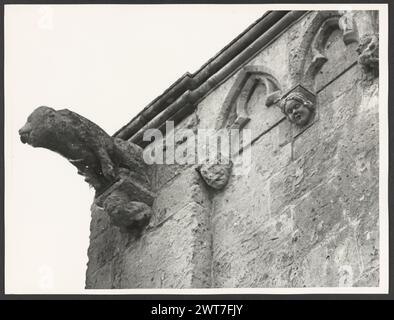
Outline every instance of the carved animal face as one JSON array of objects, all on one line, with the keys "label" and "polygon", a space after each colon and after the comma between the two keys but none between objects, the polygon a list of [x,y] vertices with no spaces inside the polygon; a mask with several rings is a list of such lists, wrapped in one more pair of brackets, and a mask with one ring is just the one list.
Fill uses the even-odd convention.
[{"label": "carved animal face", "polygon": [[48,123],[51,119],[55,117],[56,111],[50,107],[41,106],[36,109],[32,112],[28,118],[26,123],[19,131],[20,139],[22,143],[26,143],[35,147],[45,147],[48,139],[50,139],[51,132],[48,129]]},{"label": "carved animal face", "polygon": [[312,110],[304,103],[294,99],[291,99],[286,102],[284,109],[285,114],[286,114],[290,121],[294,123],[299,126],[303,126],[307,124],[311,118],[312,116]]}]

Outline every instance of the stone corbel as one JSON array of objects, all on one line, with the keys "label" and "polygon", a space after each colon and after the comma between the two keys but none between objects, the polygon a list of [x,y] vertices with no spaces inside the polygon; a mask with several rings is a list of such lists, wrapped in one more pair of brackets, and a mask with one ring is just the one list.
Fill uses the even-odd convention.
[{"label": "stone corbel", "polygon": [[151,207],[154,197],[150,187],[150,183],[147,173],[147,166],[143,160],[141,148],[133,143],[109,136],[105,131],[89,120],[67,109],[57,111],[48,107],[39,107],[28,117],[27,122],[19,131],[21,141],[35,147],[45,148],[60,154],[67,159],[96,191],[95,198],[96,204],[102,207],[109,216],[112,224],[119,227],[123,231],[139,234],[148,223],[152,214]]},{"label": "stone corbel", "polygon": [[200,174],[202,178],[208,186],[216,190],[220,190],[224,188],[227,184],[231,175],[233,164],[231,160],[227,159],[226,160],[210,162],[208,161],[204,163],[199,165],[196,169]]},{"label": "stone corbel", "polygon": [[290,90],[281,97],[279,104],[281,110],[286,116],[289,121],[293,124],[298,127],[304,127],[311,123],[315,117],[316,111],[316,95],[299,84]]},{"label": "stone corbel", "polygon": [[357,49],[357,53],[359,54],[358,61],[362,68],[367,79],[373,79],[379,75],[379,38],[378,34],[365,34],[360,40],[359,45]]},{"label": "stone corbel", "polygon": [[267,92],[265,104],[268,107],[272,106],[280,100],[280,97],[281,93],[279,83],[271,76],[269,77],[265,77],[264,79],[264,83],[267,89]]},{"label": "stone corbel", "polygon": [[341,16],[338,21],[339,28],[340,28],[343,33],[343,40],[346,45],[359,41],[359,37],[356,23],[354,19],[354,12],[352,11],[340,11],[338,12],[342,15]]}]

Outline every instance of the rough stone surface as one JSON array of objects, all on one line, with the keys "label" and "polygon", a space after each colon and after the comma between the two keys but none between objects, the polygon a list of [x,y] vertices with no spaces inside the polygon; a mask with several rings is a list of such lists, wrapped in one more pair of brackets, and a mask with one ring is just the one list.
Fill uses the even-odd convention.
[{"label": "rough stone surface", "polygon": [[167,219],[172,213],[176,212],[190,203],[196,203],[205,208],[210,208],[210,197],[208,192],[205,187],[204,183],[195,168],[190,168],[175,178],[167,185],[158,192],[152,207],[154,212],[150,225],[154,226]]},{"label": "rough stone surface", "polygon": [[110,218],[110,223],[120,228],[122,232],[132,233],[136,235],[140,234],[145,226],[148,224],[152,215],[152,211],[151,207],[154,200],[154,193],[150,191],[150,184],[144,172],[132,174],[130,171],[121,168],[119,175],[119,180],[108,188],[95,199],[95,203],[103,208]]},{"label": "rough stone surface", "polygon": [[[94,187],[98,193],[100,192],[113,182],[117,178],[119,167],[123,166],[133,170],[145,166],[136,158],[141,157],[142,149],[136,146],[123,147],[122,141],[116,141],[97,125],[76,113],[66,109],[56,111],[50,107],[41,106],[34,110],[28,118],[27,122],[19,131],[22,143],[27,143],[35,147],[40,147],[49,149],[62,155],[68,160],[78,169],[78,173],[85,176],[86,181]],[[132,168],[137,164],[138,162],[138,168]]]},{"label": "rough stone surface", "polygon": [[366,75],[372,78],[378,76],[379,72],[379,40],[378,35],[374,34],[372,35],[365,35],[360,41],[357,51],[359,54],[358,61],[361,65]]},{"label": "rough stone surface", "polygon": [[[128,248],[123,254],[123,264],[118,281],[120,288],[128,288],[132,287],[137,288],[167,288],[210,287],[210,257],[211,247],[210,238],[208,232],[208,224],[205,217],[204,208],[195,203],[191,203],[177,212],[174,213],[169,220],[162,224],[160,228],[152,230],[144,235],[140,242],[136,243]],[[162,244],[165,238],[165,248]]]}]

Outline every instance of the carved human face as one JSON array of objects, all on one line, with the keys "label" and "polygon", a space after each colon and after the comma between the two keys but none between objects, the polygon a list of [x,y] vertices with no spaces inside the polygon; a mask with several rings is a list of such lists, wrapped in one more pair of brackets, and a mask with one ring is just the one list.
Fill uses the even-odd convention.
[{"label": "carved human face", "polygon": [[287,101],[285,105],[284,110],[285,113],[288,117],[291,122],[296,124],[298,126],[302,126],[306,125],[309,121],[312,115],[312,110],[302,102],[294,99],[290,99],[292,100]]},{"label": "carved human face", "polygon": [[358,61],[369,78],[371,76],[375,77],[379,75],[379,38],[375,35],[367,35],[362,38],[357,49],[357,53],[359,54]]},{"label": "carved human face", "polygon": [[26,123],[19,131],[20,139],[22,143],[26,143],[35,147],[42,147],[46,145],[46,141],[49,139],[52,134],[48,128],[48,120],[54,117],[56,112],[53,108],[42,106],[36,109],[32,112],[28,118]]}]

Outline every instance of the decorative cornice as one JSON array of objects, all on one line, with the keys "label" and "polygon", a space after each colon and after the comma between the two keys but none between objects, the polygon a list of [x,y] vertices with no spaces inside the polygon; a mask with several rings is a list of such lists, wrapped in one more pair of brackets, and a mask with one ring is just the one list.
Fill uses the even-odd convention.
[{"label": "decorative cornice", "polygon": [[143,133],[150,128],[157,128],[163,130],[165,125],[165,121],[170,120],[179,121],[189,114],[193,111],[198,101],[235,70],[249,59],[271,41],[291,24],[305,14],[307,11],[269,11],[253,24],[249,27],[214,57],[193,74],[186,73],[171,86],[161,95],[154,100],[127,124],[115,133],[114,136],[125,140],[129,140],[142,146],[146,146],[149,142],[142,141]]}]

